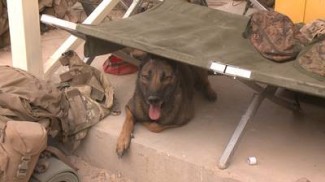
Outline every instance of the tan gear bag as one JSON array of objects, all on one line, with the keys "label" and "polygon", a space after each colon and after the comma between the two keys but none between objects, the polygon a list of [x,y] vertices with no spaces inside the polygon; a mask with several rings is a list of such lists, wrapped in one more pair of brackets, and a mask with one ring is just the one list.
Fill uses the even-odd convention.
[{"label": "tan gear bag", "polygon": [[47,146],[47,133],[44,127],[40,124],[36,122],[22,121],[9,121],[1,128],[0,135],[0,182],[28,182],[32,174],[40,154]]},{"label": "tan gear bag", "polygon": [[[62,124],[63,131],[68,131],[67,134],[68,138],[67,145],[72,152],[80,143],[82,139],[86,137],[89,128],[97,123],[112,112],[115,113],[120,109],[112,106],[117,103],[114,100],[114,91],[112,85],[106,78],[104,74],[95,68],[88,65],[82,61],[75,51],[68,51],[63,54],[59,60],[63,66],[69,66],[69,71],[61,74],[60,77],[61,82],[60,85],[61,89],[65,94],[70,106],[69,110],[73,119],[72,118],[68,124]],[[64,128],[65,125],[68,128]]]}]

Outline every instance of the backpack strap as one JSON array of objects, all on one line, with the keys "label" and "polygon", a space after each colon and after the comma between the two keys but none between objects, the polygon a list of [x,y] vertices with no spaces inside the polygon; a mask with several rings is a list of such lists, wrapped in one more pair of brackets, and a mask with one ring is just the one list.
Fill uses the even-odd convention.
[{"label": "backpack strap", "polygon": [[95,100],[99,102],[103,101],[105,97],[105,95],[104,91],[97,78],[93,75],[88,81],[87,83],[90,87],[91,85],[91,92],[90,97]]},{"label": "backpack strap", "polygon": [[[87,114],[86,105],[85,105],[80,92],[78,89],[73,89],[68,91],[67,90],[66,95],[68,100],[70,104],[70,108],[72,113],[74,117],[73,121],[75,126],[73,126],[74,129],[76,125],[81,124],[86,122],[87,118]],[[71,132],[73,131],[69,131],[69,133]]]},{"label": "backpack strap", "polygon": [[52,146],[46,146],[48,147],[44,150],[50,153],[66,164],[73,169],[77,171],[79,170],[75,165],[71,163],[71,162],[63,152],[57,148]]}]

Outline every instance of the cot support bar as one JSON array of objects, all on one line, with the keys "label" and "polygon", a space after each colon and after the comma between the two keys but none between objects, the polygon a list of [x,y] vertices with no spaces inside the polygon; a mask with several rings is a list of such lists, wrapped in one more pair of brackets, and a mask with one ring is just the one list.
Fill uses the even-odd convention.
[{"label": "cot support bar", "polygon": [[[267,94],[266,96],[270,101],[283,107],[289,109],[293,111],[298,112],[301,110],[300,105],[298,100],[292,101],[286,100],[280,97],[279,97],[274,94]],[[247,81],[248,80],[239,79],[240,82],[244,83],[244,84],[257,92],[262,92],[264,88],[256,83],[257,82]]]},{"label": "cot support bar", "polygon": [[248,122],[255,114],[258,108],[266,96],[274,94],[276,90],[276,88],[271,86],[267,86],[262,92],[254,94],[252,100],[245,113],[241,118],[238,125],[233,134],[224,151],[220,158],[218,166],[221,169],[225,169],[229,166],[229,161],[240,138]]}]

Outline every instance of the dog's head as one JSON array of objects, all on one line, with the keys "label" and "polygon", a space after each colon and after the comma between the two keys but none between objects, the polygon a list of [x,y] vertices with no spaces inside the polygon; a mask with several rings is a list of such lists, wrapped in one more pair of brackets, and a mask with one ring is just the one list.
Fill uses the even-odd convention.
[{"label": "dog's head", "polygon": [[148,112],[150,120],[160,120],[161,112],[164,106],[164,103],[171,99],[177,86],[178,81],[177,76],[178,72],[176,63],[172,61],[158,56],[149,55],[143,60],[143,64],[140,66],[140,70],[138,76],[138,85],[146,103],[149,105]]}]

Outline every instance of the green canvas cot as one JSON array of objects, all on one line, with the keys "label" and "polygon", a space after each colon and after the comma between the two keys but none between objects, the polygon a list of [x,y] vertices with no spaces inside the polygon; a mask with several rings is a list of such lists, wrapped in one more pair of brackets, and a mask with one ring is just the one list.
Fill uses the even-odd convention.
[{"label": "green canvas cot", "polygon": [[[280,63],[276,63],[266,59],[260,55],[250,43],[249,40],[243,38],[242,34],[246,27],[249,17],[234,14],[202,6],[191,4],[184,0],[165,0],[156,6],[142,13],[123,19],[111,21],[96,25],[77,24],[74,30],[69,29],[70,32],[85,39],[85,56],[91,57],[113,52],[126,47],[130,47],[178,61],[189,64],[212,70],[221,74],[233,76],[238,78],[251,87],[258,91],[254,96],[251,103],[248,107],[225,150],[220,159],[219,168],[226,168],[230,157],[237,142],[248,121],[255,112],[264,98],[268,98],[278,104],[292,108],[297,108],[297,106],[289,104],[273,95],[278,87],[284,88],[325,98],[325,81],[320,79],[316,79],[302,72],[294,66],[294,61]],[[267,87],[261,87],[254,82],[266,83]],[[52,22],[46,22],[50,24],[55,24]],[[58,26],[64,29],[66,28],[59,25]]]},{"label": "green canvas cot", "polygon": [[302,73],[293,66],[294,61],[283,63],[274,63],[262,57],[248,41],[241,36],[249,19],[248,17],[238,15],[188,3],[184,0],[166,0],[159,5],[143,13],[132,16],[128,18],[109,22],[98,25],[88,25],[78,24],[75,31],[86,35],[85,56],[94,56],[112,52],[121,48],[122,46],[135,48],[175,60],[210,69],[212,62],[214,62],[232,66],[236,68],[241,68],[250,72],[250,76],[245,78],[269,84],[315,95],[325,97],[325,82],[322,80],[318,80]]}]

